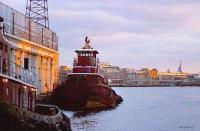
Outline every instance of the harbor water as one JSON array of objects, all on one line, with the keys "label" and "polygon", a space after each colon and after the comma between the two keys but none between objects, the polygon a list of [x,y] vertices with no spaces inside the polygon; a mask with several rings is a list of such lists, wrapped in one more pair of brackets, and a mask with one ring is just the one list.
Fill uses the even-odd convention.
[{"label": "harbor water", "polygon": [[123,103],[114,109],[101,111],[91,112],[74,112],[64,111],[70,117],[72,129],[74,131],[200,131],[200,88],[196,87],[148,87],[144,88],[140,87],[136,88],[137,87],[118,87],[120,88],[115,87],[114,89],[118,94],[122,96],[124,100]]}]

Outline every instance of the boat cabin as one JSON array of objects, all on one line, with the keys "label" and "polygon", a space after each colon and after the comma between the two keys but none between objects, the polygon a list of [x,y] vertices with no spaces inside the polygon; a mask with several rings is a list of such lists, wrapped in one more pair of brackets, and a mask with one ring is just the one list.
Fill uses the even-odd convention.
[{"label": "boat cabin", "polygon": [[75,51],[77,54],[77,59],[74,59],[73,72],[74,73],[98,73],[99,69],[99,64],[98,66],[99,61],[97,57],[97,54],[99,54],[97,50],[93,49],[90,45],[90,39],[89,41],[87,37],[85,39],[85,43],[84,47]]}]

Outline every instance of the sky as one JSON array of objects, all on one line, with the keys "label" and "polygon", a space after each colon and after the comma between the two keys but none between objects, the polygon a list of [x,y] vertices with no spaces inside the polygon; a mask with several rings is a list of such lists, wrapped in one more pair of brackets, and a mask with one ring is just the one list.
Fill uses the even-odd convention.
[{"label": "sky", "polygon": [[[146,68],[156,68],[163,72],[169,69],[176,72],[180,61],[182,61],[182,71],[194,73],[200,72],[200,17],[200,0],[48,0],[49,4],[49,10],[50,28],[54,30],[58,35],[59,41],[60,65],[72,65],[73,59],[76,55],[74,51],[75,50],[83,46],[85,36],[88,36],[91,41],[91,45],[100,52],[99,57],[101,62],[108,62],[117,66],[137,69]],[[4,3],[23,13],[25,13],[26,0],[0,0]]]}]

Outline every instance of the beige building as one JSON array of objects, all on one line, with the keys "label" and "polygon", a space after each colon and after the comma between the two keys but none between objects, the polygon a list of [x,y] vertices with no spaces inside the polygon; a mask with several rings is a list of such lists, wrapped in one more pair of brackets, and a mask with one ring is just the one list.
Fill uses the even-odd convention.
[{"label": "beige building", "polygon": [[[56,33],[47,28],[36,23],[31,20],[24,15],[9,7],[0,2],[0,16],[3,17],[4,21],[4,34],[5,36],[12,46],[11,47],[11,52],[10,57],[12,60],[14,62],[19,66],[23,67],[23,70],[17,71],[21,73],[26,73],[26,70],[31,70],[35,75],[32,76],[36,78],[35,85],[38,89],[39,93],[46,93],[52,91],[55,85],[57,84],[58,80],[58,60],[59,56],[58,49],[58,42]],[[17,67],[16,66],[12,68],[14,68],[16,71]]]}]

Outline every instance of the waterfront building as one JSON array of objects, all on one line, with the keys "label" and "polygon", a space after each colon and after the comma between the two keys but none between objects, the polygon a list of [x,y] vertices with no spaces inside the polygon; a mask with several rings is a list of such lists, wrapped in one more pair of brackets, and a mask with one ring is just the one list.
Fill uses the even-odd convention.
[{"label": "waterfront building", "polygon": [[191,74],[182,72],[181,66],[181,62],[179,68],[179,72],[170,72],[169,70],[166,72],[160,72],[156,69],[155,68],[151,69],[147,68],[143,68],[139,70],[136,70],[128,68],[121,68],[117,66],[112,66],[109,64],[104,64],[106,63],[100,65],[101,68],[100,73],[108,80],[108,84],[114,86],[147,86],[172,85],[176,85],[183,82],[188,81],[190,77],[190,82],[192,78],[194,80],[198,80],[195,75],[195,77],[192,75]]},{"label": "waterfront building", "polygon": [[35,83],[36,77],[35,73],[27,69],[26,70],[22,67],[18,65],[10,59],[11,47],[11,43],[4,37],[3,30],[3,18],[0,17],[0,109],[4,108],[6,107],[2,107],[2,103],[9,105],[16,105],[17,107],[32,111],[36,110],[35,109],[35,104],[36,92]]},{"label": "waterfront building", "polygon": [[59,57],[58,48],[58,39],[56,33],[52,31],[52,30],[32,21],[31,19],[20,13],[8,6],[0,2],[0,15],[4,20],[4,34],[11,44],[11,48],[10,59],[16,63],[17,64],[12,66],[15,70],[16,66],[20,66],[24,69],[21,72],[28,70],[33,71],[36,75],[36,79],[35,84],[38,89],[39,93],[46,93],[52,91],[55,85],[57,84],[58,80],[58,55]]},{"label": "waterfront building", "polygon": [[158,72],[159,81],[160,80],[184,80],[188,78],[189,73],[185,73],[173,72]]},{"label": "waterfront building", "polygon": [[[200,73],[198,74],[192,74],[188,75],[188,81],[190,82],[194,82],[194,83],[198,82],[196,83],[200,83]],[[200,85],[200,84],[199,84],[199,85]]]},{"label": "waterfront building", "polygon": [[65,81],[66,81],[67,75],[71,73],[72,73],[72,68],[67,66],[60,66],[59,69],[59,82],[60,84]]},{"label": "waterfront building", "polygon": [[170,72],[169,68],[167,71],[168,72],[158,72],[159,81],[160,80],[171,80],[172,81],[173,80],[177,81],[175,80],[180,81],[187,80],[190,74],[188,73],[184,73],[182,70],[182,61],[180,61],[179,68],[178,66],[177,72]]},{"label": "waterfront building", "polygon": [[100,68],[107,68],[111,67],[111,64],[108,62],[100,62],[99,64]]},{"label": "waterfront building", "polygon": [[118,85],[124,85],[126,80],[127,73],[126,69],[121,69],[117,66],[113,66],[109,65],[111,66],[100,66],[100,74],[106,79],[107,79],[109,85],[117,86]]},{"label": "waterfront building", "polygon": [[151,69],[153,70],[149,70],[149,74],[150,74],[152,80],[158,80],[158,70],[156,69]]},{"label": "waterfront building", "polygon": [[153,69],[143,68],[140,70],[136,70],[131,74],[134,74],[132,78],[133,79],[130,79],[126,80],[126,85],[129,86],[143,86],[156,85],[157,87],[158,83],[158,73],[157,69]]}]

